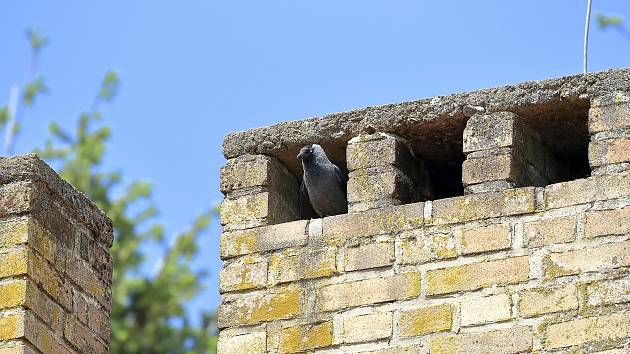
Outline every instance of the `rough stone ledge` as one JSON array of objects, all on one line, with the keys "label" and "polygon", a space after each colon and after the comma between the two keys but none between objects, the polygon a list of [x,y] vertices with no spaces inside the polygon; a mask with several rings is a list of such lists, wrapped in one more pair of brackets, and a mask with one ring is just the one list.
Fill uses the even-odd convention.
[{"label": "rough stone ledge", "polygon": [[110,248],[113,242],[113,227],[112,222],[106,214],[100,209],[86,196],[60,177],[57,173],[35,154],[26,155],[11,157],[0,157],[0,185],[23,181],[39,182],[45,184],[49,192],[57,196],[77,217],[79,221],[89,227]]},{"label": "rough stone ledge", "polygon": [[279,157],[295,174],[300,174],[296,157],[299,147],[307,143],[320,143],[330,152],[334,161],[345,161],[345,145],[348,140],[360,133],[378,131],[398,134],[403,137],[415,140],[414,149],[434,159],[452,157],[461,148],[459,136],[467,118],[465,112],[467,107],[476,106],[484,108],[486,112],[507,111],[515,112],[527,120],[537,122],[545,129],[550,125],[554,127],[546,138],[557,146],[571,145],[566,129],[574,129],[575,118],[585,116],[591,99],[614,91],[630,91],[630,67],[588,74],[526,82],[514,85],[424,99],[413,101],[359,109],[347,112],[330,114],[322,117],[281,123],[276,125],[232,133],[224,138],[223,151],[226,158],[232,158],[245,154],[264,154]]}]

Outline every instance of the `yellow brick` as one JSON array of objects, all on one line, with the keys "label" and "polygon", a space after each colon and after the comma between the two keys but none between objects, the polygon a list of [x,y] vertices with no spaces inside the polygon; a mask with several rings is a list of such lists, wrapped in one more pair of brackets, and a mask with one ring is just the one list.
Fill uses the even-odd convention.
[{"label": "yellow brick", "polygon": [[575,239],[576,227],[576,220],[575,216],[567,216],[548,219],[527,223],[524,226],[524,233],[526,242],[529,247],[537,247],[546,246],[551,244],[571,242]]},{"label": "yellow brick", "polygon": [[545,205],[547,209],[558,208],[609,199],[617,198],[630,195],[630,171],[622,173],[597,176],[549,185],[545,189],[544,195],[545,201]]},{"label": "yellow brick", "polygon": [[583,249],[550,254],[544,258],[545,276],[548,279],[563,276],[616,268],[621,267],[630,266],[630,241],[611,243],[593,247],[588,247]]},{"label": "yellow brick", "polygon": [[307,241],[308,237],[307,231],[308,221],[303,220],[280,224],[260,227],[252,229],[227,232],[222,234],[220,244],[220,251],[222,259],[229,258],[241,255],[257,252],[263,252],[285,248],[305,245]]},{"label": "yellow brick", "polygon": [[610,235],[621,235],[626,233],[630,233],[630,207],[626,207],[621,209],[613,210],[591,211],[586,214],[585,231],[585,236],[589,238]]},{"label": "yellow brick", "polygon": [[503,329],[492,331],[461,334],[441,337],[432,337],[429,342],[429,353],[434,354],[477,353],[509,354],[526,352],[532,350],[532,330],[528,327],[514,327],[507,329]]},{"label": "yellow brick", "polygon": [[501,293],[501,294],[479,297],[467,297],[462,299],[460,312],[461,318],[461,326],[467,326],[495,322],[499,322],[511,319],[511,299],[509,294]]},{"label": "yellow brick", "polygon": [[222,331],[220,334],[218,343],[217,352],[223,354],[241,354],[245,353],[250,354],[262,354],[267,353],[266,342],[267,337],[265,331],[257,331],[250,333],[232,336],[226,334],[226,331]]},{"label": "yellow brick", "polygon": [[343,320],[343,339],[344,343],[353,343],[371,341],[390,337],[392,333],[392,324],[393,320],[391,312],[376,312],[345,318]]},{"label": "yellow brick", "polygon": [[589,160],[591,167],[598,167],[604,165],[621,163],[630,161],[630,138],[619,138],[602,141],[591,141],[589,144],[588,155],[589,153]]},{"label": "yellow brick", "polygon": [[511,246],[511,242],[510,225],[502,224],[493,224],[495,225],[482,226],[475,228],[463,230],[462,237],[462,254],[470,254],[509,249]]},{"label": "yellow brick", "polygon": [[350,238],[397,233],[406,230],[414,229],[423,225],[424,221],[423,213],[424,207],[424,203],[409,204],[355,213],[340,215],[324,218],[323,223],[323,237],[329,243],[339,244]]},{"label": "yellow brick", "polygon": [[13,280],[9,281],[0,283],[0,309],[10,308],[20,306],[24,304],[26,300],[26,280]]},{"label": "yellow brick", "polygon": [[261,225],[263,224],[263,220],[267,218],[269,214],[270,193],[266,192],[258,193],[259,194],[241,196],[233,198],[227,198],[221,203],[220,212],[220,221],[222,225],[233,224],[239,224],[255,226]]},{"label": "yellow brick", "polygon": [[367,244],[361,245],[357,247],[351,247],[346,249],[345,254],[345,271],[361,270],[365,269],[383,267],[392,265],[395,257],[394,252],[394,242],[374,242]]},{"label": "yellow brick", "polygon": [[242,325],[246,325],[272,321],[283,319],[293,318],[302,312],[302,289],[298,288],[281,288],[269,293],[261,291],[239,299],[233,302],[221,304],[218,312],[218,320],[220,328]]},{"label": "yellow brick", "polygon": [[28,239],[29,219],[22,217],[23,218],[11,219],[6,221],[0,222],[0,247],[2,247],[26,243]]},{"label": "yellow brick", "polygon": [[382,278],[376,278],[324,286],[317,293],[317,301],[321,311],[331,311],[363,305],[407,299],[417,297],[420,293],[420,274],[416,272],[410,272],[403,274],[390,276]]},{"label": "yellow brick", "polygon": [[522,256],[485,262],[469,264],[427,271],[427,294],[432,295],[443,294],[461,291],[474,290],[495,285],[504,285],[527,281],[529,276],[528,259],[526,256]]},{"label": "yellow brick", "polygon": [[532,348],[533,335],[530,327],[516,327],[512,328],[483,332],[462,334],[437,337],[431,337],[429,344],[429,353],[434,354],[478,353],[508,354],[526,352],[530,351]]},{"label": "yellow brick", "polygon": [[336,248],[330,248],[318,250],[310,250],[304,248],[300,249],[291,249],[272,255],[269,266],[269,280],[270,284],[284,283],[304,279],[310,279],[330,276],[335,272],[336,266]]},{"label": "yellow brick", "polygon": [[425,263],[439,259],[444,259],[455,258],[457,255],[456,243],[453,234],[447,231],[441,232],[433,232],[427,233],[421,230],[415,230],[405,234],[405,236],[412,236],[412,239],[403,239],[400,243],[400,264],[420,264]]},{"label": "yellow brick", "polygon": [[244,261],[237,262],[223,267],[220,272],[220,288],[221,292],[245,290],[265,287],[267,280],[267,274],[268,266],[266,261],[258,261],[245,259]]},{"label": "yellow brick", "polygon": [[2,343],[0,349],[0,354],[38,354],[41,352],[36,351],[29,343],[24,340],[20,339],[21,340],[16,340]]},{"label": "yellow brick", "polygon": [[520,314],[524,317],[531,317],[543,314],[573,310],[578,308],[577,291],[574,284],[569,284],[564,286],[524,290],[519,293],[519,298],[518,306]]},{"label": "yellow brick", "polygon": [[437,225],[442,224],[455,223],[504,216],[530,213],[535,211],[535,188],[531,187],[512,189],[497,192],[474,194],[445,199],[437,200],[433,202],[433,223]]},{"label": "yellow brick", "polygon": [[0,250],[0,278],[8,277],[13,276],[22,275],[27,273],[28,265],[28,252],[26,247],[22,246],[21,247],[2,250]]},{"label": "yellow brick", "polygon": [[333,326],[331,322],[325,322],[317,324],[311,325],[296,326],[282,329],[280,333],[279,353],[295,353],[320,348],[329,347],[333,342]]},{"label": "yellow brick", "polygon": [[264,225],[277,224],[299,219],[298,210],[295,201],[287,200],[277,193],[271,192],[262,192],[255,194],[249,194],[236,197],[226,198],[222,203],[220,209],[220,224],[224,225],[224,229],[245,228],[255,227]]},{"label": "yellow brick", "polygon": [[394,347],[385,349],[370,351],[363,351],[357,354],[417,354],[422,352],[422,347],[419,345],[414,345],[412,346],[408,346]]},{"label": "yellow brick", "polygon": [[0,340],[15,339],[24,336],[25,324],[25,311],[15,311],[13,312],[0,312]]},{"label": "yellow brick", "polygon": [[624,312],[601,316],[577,319],[571,321],[554,324],[548,326],[546,332],[545,348],[552,349],[584,344],[585,343],[619,340],[628,336],[630,332],[630,321],[627,313]]},{"label": "yellow brick", "polygon": [[400,315],[400,337],[406,337],[421,336],[427,334],[441,332],[450,330],[452,325],[452,319],[453,309],[452,305],[442,304],[409,311],[402,311]]}]

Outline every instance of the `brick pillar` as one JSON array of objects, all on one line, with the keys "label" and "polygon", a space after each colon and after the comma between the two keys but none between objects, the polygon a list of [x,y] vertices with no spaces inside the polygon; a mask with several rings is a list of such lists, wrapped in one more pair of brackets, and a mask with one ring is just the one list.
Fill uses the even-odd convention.
[{"label": "brick pillar", "polygon": [[298,202],[298,182],[282,163],[275,158],[263,155],[244,155],[227,161],[226,165],[221,170],[221,190],[224,194],[225,198],[221,206],[220,218],[224,231],[243,229],[292,221],[300,218]]},{"label": "brick pillar", "polygon": [[42,353],[46,354],[83,353],[107,353],[110,334],[112,263],[109,251],[113,241],[112,224],[108,217],[84,196],[63,180],[49,167],[34,154],[20,157],[0,158],[0,353]]},{"label": "brick pillar", "polygon": [[463,170],[462,181],[464,185],[466,194],[501,190],[523,186],[543,186],[558,180],[559,166],[555,159],[547,150],[536,133],[514,113],[508,112],[497,112],[486,114],[476,114],[468,120],[463,137],[463,148],[466,158],[462,166]]},{"label": "brick pillar", "polygon": [[589,146],[589,162],[592,169],[592,174],[595,175],[619,172],[630,169],[630,93],[626,92],[618,92],[599,97],[592,100],[589,112],[589,131],[591,136],[591,140]]},{"label": "brick pillar", "polygon": [[358,136],[349,141],[347,149],[347,166],[349,171],[348,194],[349,211],[354,212],[377,208],[388,205],[396,205],[431,199],[432,193],[429,177],[421,160],[416,158],[401,138],[392,134],[380,133]]}]

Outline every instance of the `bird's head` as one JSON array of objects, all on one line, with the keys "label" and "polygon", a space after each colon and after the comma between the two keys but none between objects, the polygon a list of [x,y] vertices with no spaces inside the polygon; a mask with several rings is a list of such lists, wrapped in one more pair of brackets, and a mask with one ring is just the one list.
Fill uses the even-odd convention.
[{"label": "bird's head", "polygon": [[327,159],[326,155],[323,149],[320,145],[316,144],[309,144],[302,147],[297,157],[303,161],[308,162],[318,159],[324,158]]}]

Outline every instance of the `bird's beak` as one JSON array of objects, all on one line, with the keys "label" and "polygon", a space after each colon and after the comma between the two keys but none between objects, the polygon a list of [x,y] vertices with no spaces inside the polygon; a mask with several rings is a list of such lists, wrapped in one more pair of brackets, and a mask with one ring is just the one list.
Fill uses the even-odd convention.
[{"label": "bird's beak", "polygon": [[305,153],[304,151],[300,151],[298,155],[297,156],[298,159],[303,159],[305,157]]}]

